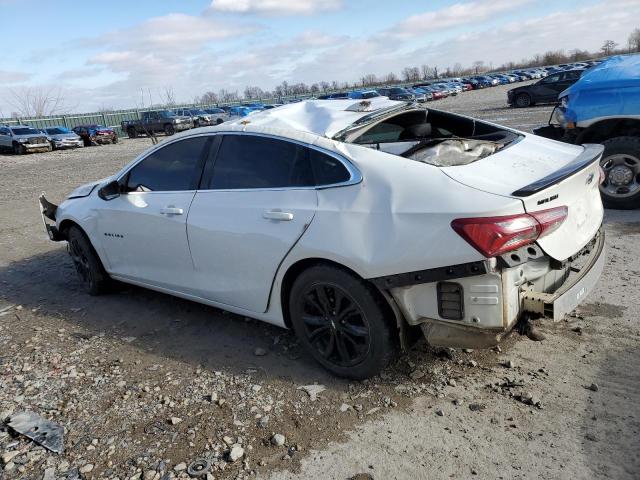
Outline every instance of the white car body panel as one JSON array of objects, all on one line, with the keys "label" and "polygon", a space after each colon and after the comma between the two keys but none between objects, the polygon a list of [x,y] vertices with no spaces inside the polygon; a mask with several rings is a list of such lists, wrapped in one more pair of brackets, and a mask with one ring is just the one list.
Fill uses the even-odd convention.
[{"label": "white car body panel", "polygon": [[281,262],[311,223],[317,207],[316,189],[289,189],[275,190],[207,190],[198,192],[189,211],[188,236],[196,274],[191,283],[198,288],[198,296],[255,312],[266,312],[272,282]]},{"label": "white car body panel", "polygon": [[[121,277],[130,278],[162,287],[191,293],[194,270],[186,234],[186,220],[190,205],[195,195],[195,191],[189,192],[132,192],[102,204],[95,212],[96,216],[95,223],[96,227],[95,238],[91,240],[94,245],[99,244],[106,257],[110,272]],[[183,213],[163,213],[168,209],[176,209]]]}]

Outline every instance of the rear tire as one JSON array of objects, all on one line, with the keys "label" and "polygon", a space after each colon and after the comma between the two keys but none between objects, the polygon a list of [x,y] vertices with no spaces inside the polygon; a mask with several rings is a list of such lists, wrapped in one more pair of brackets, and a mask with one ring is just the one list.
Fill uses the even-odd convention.
[{"label": "rear tire", "polygon": [[515,102],[515,106],[519,108],[525,108],[531,106],[532,104],[531,98],[529,94],[525,93],[521,93],[516,96]]},{"label": "rear tire", "polygon": [[296,279],[290,292],[289,311],[293,328],[305,349],[325,368],[338,376],[357,380],[369,378],[381,372],[391,361],[395,355],[397,344],[392,319],[387,317],[387,311],[373,287],[361,279],[342,269],[328,265],[317,265],[306,270]]},{"label": "rear tire", "polygon": [[605,172],[606,178],[600,188],[603,202],[606,208],[627,210],[640,208],[640,137],[615,137],[602,142],[605,148],[600,164]]},{"label": "rear tire", "polygon": [[110,279],[88,238],[80,228],[76,226],[71,226],[68,231],[67,237],[68,241],[68,250],[79,277],[86,292],[92,295],[99,295],[107,290],[110,282]]}]

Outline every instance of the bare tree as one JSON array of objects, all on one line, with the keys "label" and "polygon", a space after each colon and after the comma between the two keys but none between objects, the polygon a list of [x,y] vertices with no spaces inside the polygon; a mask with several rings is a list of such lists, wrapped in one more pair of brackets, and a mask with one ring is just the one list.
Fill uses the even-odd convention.
[{"label": "bare tree", "polygon": [[606,40],[601,48],[601,50],[605,56],[610,56],[613,51],[618,44],[615,41],[611,40]]},{"label": "bare tree", "polygon": [[428,65],[424,64],[421,67],[422,80],[426,80],[430,78],[432,78],[433,72],[431,68]]},{"label": "bare tree", "polygon": [[378,80],[375,74],[370,73],[365,75],[361,78],[361,82],[363,87],[370,86],[377,84]]},{"label": "bare tree", "polygon": [[167,86],[166,85],[160,95],[162,104],[168,107],[173,107],[176,105],[174,92],[173,87]]},{"label": "bare tree", "polygon": [[405,67],[402,71],[402,76],[404,81],[407,82],[412,82],[419,81],[420,79],[420,69],[417,67]]},{"label": "bare tree", "polygon": [[10,97],[7,101],[11,106],[20,116],[27,117],[39,117],[57,114],[67,110],[64,97],[62,91],[58,88],[25,87],[17,89],[9,89]]},{"label": "bare tree", "polygon": [[397,83],[399,80],[398,76],[393,72],[389,72],[384,78],[384,83],[389,84]]},{"label": "bare tree", "polygon": [[631,51],[634,52],[640,52],[640,28],[635,28],[629,36],[628,41],[629,46]]},{"label": "bare tree", "polygon": [[219,100],[219,99],[218,95],[214,92],[210,91],[208,91],[199,97],[197,97],[195,103],[206,105],[217,104]]},{"label": "bare tree", "polygon": [[480,72],[484,71],[484,61],[480,60],[473,62],[473,66],[474,72],[475,74],[479,74]]}]

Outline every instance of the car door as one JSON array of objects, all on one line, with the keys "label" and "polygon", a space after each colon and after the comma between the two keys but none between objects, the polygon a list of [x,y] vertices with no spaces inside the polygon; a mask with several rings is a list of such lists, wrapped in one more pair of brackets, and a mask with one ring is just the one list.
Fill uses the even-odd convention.
[{"label": "car door", "polygon": [[544,78],[537,83],[533,87],[534,96],[533,100],[536,102],[551,102],[556,100],[558,92],[556,84],[560,81],[562,75],[561,73],[557,73]]},{"label": "car door", "polygon": [[160,144],[159,148],[153,150],[120,177],[121,195],[104,203],[97,211],[97,225],[102,248],[106,255],[110,272],[128,279],[171,290],[189,293],[194,281],[194,271],[187,238],[186,225],[187,215],[197,187],[212,138],[207,136],[196,136]]},{"label": "car door", "polygon": [[279,265],[313,220],[317,206],[317,196],[309,164],[309,149],[301,144],[269,136],[237,133],[224,135],[220,140],[217,153],[205,170],[202,189],[197,192],[191,207],[187,224],[189,241],[201,296],[212,301],[256,312],[266,311],[272,283]]}]

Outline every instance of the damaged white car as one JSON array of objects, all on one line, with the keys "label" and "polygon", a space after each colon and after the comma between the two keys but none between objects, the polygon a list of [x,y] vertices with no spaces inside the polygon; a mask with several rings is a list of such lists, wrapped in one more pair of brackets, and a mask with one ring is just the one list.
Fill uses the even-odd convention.
[{"label": "damaged white car", "polygon": [[604,264],[603,209],[599,193],[601,145],[576,146],[560,143],[470,118],[377,97],[367,101],[306,101],[259,113],[237,122],[181,133],[149,149],[110,178],[78,188],[59,207],[41,197],[43,220],[51,240],[67,240],[72,260],[89,293],[98,294],[112,278],[182,297],[293,329],[315,360],[339,376],[362,379],[379,373],[419,326],[431,345],[476,348],[494,346],[523,317],[547,316],[558,320],[582,301],[597,282]]}]

